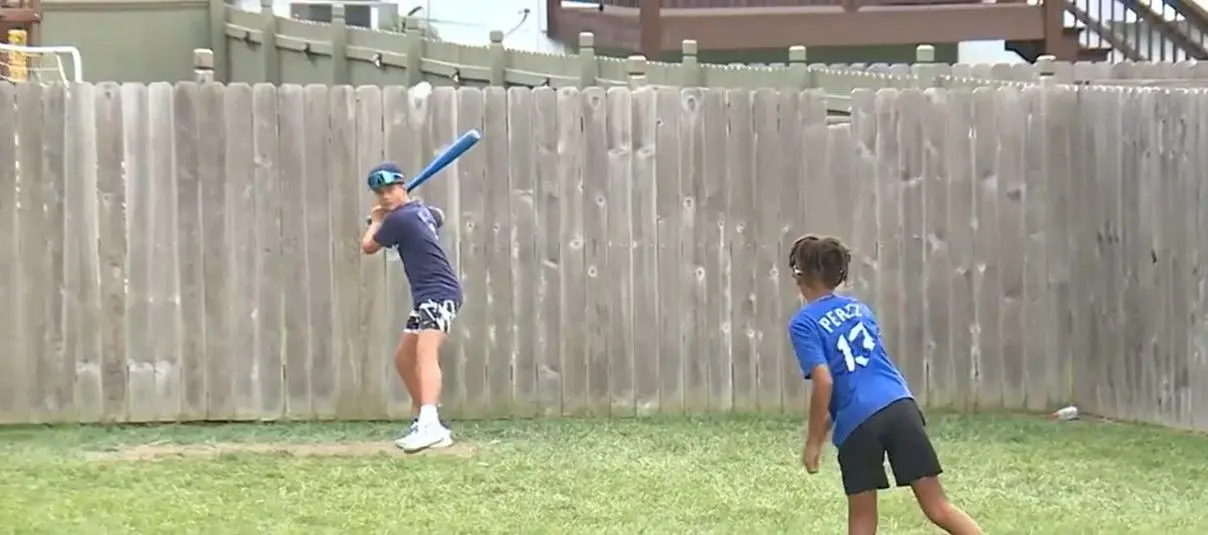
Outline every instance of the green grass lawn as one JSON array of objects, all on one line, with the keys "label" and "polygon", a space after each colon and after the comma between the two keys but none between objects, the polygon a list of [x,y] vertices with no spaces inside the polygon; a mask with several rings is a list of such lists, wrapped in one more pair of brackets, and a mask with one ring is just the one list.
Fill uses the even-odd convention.
[{"label": "green grass lawn", "polygon": [[[0,533],[366,533],[789,533],[826,534],[843,532],[845,508],[833,449],[826,453],[822,474],[807,476],[799,464],[800,421],[788,418],[735,417],[461,423],[455,427],[459,439],[474,446],[466,455],[302,457],[280,454],[229,454],[211,458],[174,458],[155,461],[97,460],[95,452],[119,453],[134,445],[214,443],[344,443],[388,440],[398,425],[355,423],[209,426],[0,428]],[[1029,417],[932,415],[931,429],[948,472],[943,476],[950,495],[991,533],[1205,533],[1208,521],[1208,438],[1145,427],[1106,423],[1060,423]],[[882,534],[934,533],[905,489],[881,495]]]}]

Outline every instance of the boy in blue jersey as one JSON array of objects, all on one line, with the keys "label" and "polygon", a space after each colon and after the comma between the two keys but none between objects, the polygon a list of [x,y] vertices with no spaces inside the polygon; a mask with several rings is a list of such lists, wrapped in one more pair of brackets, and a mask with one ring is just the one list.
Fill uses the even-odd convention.
[{"label": "boy in blue jersey", "polygon": [[438,239],[437,230],[443,222],[443,213],[407,196],[402,172],[395,163],[384,162],[370,171],[367,182],[379,201],[370,214],[370,223],[360,243],[364,254],[373,254],[384,248],[394,249],[402,262],[405,273],[411,286],[412,308],[395,355],[396,369],[415,405],[418,415],[404,435],[394,443],[406,452],[416,452],[429,448],[447,447],[452,444],[452,433],[439,419],[437,406],[442,385],[442,374],[439,362],[439,351],[462,304],[462,293],[459,280],[452,268]]},{"label": "boy in blue jersey", "polygon": [[847,247],[836,238],[807,235],[795,241],[789,254],[789,266],[805,303],[788,324],[789,336],[806,379],[813,381],[807,436],[802,461],[810,474],[818,472],[821,450],[828,428],[833,424],[833,442],[837,448],[842,479],[848,499],[848,535],[875,534],[878,528],[877,490],[890,488],[883,464],[887,455],[898,486],[910,486],[925,516],[948,533],[963,535],[981,534],[980,528],[968,515],[947,500],[937,476],[943,471],[927,434],[924,419],[904,379],[887,354],[872,310],[859,300],[833,293],[847,278],[851,255]]}]

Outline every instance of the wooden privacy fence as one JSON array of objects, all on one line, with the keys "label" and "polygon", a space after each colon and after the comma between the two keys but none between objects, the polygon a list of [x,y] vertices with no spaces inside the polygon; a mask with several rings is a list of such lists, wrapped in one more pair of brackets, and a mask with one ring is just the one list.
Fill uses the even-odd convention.
[{"label": "wooden privacy fence", "polygon": [[878,309],[886,341],[923,403],[930,407],[1044,409],[1072,400],[1101,415],[1208,429],[1208,334],[1201,266],[1208,232],[1199,147],[1208,139],[1205,91],[1057,87],[855,91],[852,124],[827,127],[823,91],[623,88],[442,88],[414,98],[402,87],[81,84],[72,86],[0,85],[0,299],[0,416],[4,422],[402,417],[411,404],[391,369],[391,355],[410,302],[397,258],[360,256],[357,243],[370,201],[361,174],[386,157],[413,173],[461,130],[480,128],[485,140],[420,192],[449,215],[442,237],[465,283],[466,305],[444,354],[447,406],[460,416],[801,410],[808,396],[782,327],[798,303],[785,263],[785,247],[803,231],[837,234],[856,248],[850,289]]}]

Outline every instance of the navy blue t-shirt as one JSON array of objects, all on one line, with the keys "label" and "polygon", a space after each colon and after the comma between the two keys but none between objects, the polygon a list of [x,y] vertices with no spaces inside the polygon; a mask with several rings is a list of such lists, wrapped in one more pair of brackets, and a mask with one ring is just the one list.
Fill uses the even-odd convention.
[{"label": "navy blue t-shirt", "polygon": [[820,365],[828,366],[833,379],[833,390],[828,409],[833,423],[833,442],[838,448],[850,433],[868,418],[895,401],[913,397],[905,380],[887,354],[875,316],[869,306],[854,298],[836,295],[829,295],[804,305],[788,323],[789,336],[803,373],[808,380],[814,368]]},{"label": "navy blue t-shirt", "polygon": [[459,279],[453,270],[439,241],[437,231],[438,225],[432,213],[422,202],[413,200],[387,214],[373,239],[384,248],[391,248],[395,250],[403,264],[405,273],[409,281],[415,305],[430,300],[439,302],[450,300],[460,305],[463,301]]}]

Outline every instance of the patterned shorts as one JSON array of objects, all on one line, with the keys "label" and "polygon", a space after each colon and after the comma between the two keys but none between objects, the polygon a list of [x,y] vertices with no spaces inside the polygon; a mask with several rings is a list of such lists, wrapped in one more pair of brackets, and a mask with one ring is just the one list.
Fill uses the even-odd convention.
[{"label": "patterned shorts", "polygon": [[426,300],[417,304],[416,308],[410,313],[404,329],[404,333],[416,333],[426,330],[437,330],[448,333],[458,312],[458,303],[451,300]]}]

